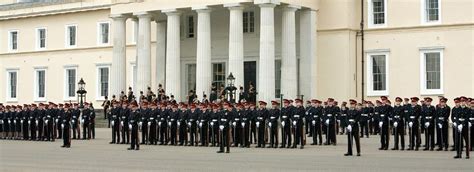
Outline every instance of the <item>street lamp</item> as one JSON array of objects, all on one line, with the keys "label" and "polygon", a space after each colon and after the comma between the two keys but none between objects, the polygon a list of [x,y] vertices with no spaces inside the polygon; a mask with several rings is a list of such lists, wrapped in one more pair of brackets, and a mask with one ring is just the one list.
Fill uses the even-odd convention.
[{"label": "street lamp", "polygon": [[77,92],[79,100],[79,108],[84,108],[83,102],[84,103],[86,101],[86,97],[87,91],[85,89],[85,84],[86,84],[82,78],[81,78],[79,82],[78,83],[78,88],[79,88]]},{"label": "street lamp", "polygon": [[235,78],[231,72],[227,78],[228,82],[228,84],[226,88],[225,88],[227,95],[228,101],[232,103],[235,103],[235,96],[237,88],[234,86]]}]

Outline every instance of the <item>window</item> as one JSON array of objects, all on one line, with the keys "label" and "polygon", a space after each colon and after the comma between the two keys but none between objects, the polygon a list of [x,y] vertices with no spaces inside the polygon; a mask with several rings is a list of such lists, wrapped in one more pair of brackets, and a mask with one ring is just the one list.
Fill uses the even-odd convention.
[{"label": "window", "polygon": [[36,69],[35,70],[35,92],[34,98],[35,96],[35,101],[46,101],[46,69],[44,68],[38,68]]},{"label": "window", "polygon": [[9,31],[9,50],[12,51],[16,51],[18,48],[18,31]]},{"label": "window", "polygon": [[243,12],[243,32],[246,33],[254,33],[255,29],[255,16],[253,11],[249,11],[247,12]]},{"label": "window", "polygon": [[[131,70],[132,70],[130,74],[131,75],[130,79],[131,77],[130,81],[132,83],[128,86],[131,87],[132,87],[132,89],[136,88],[135,83],[137,83],[136,78],[137,80],[137,68],[136,63],[132,63],[131,66]],[[126,93],[127,90],[121,90],[124,91]]]},{"label": "window", "polygon": [[76,79],[77,67],[67,67],[65,70],[65,100],[69,100],[72,98],[74,101],[76,94]]},{"label": "window", "polygon": [[440,22],[440,17],[439,19],[440,13],[440,1],[442,0],[421,0],[422,22],[424,24],[435,24]]},{"label": "window", "polygon": [[[187,82],[184,94],[187,95],[188,91],[191,90],[195,90],[196,86],[196,64],[187,64],[186,67],[186,80]],[[170,94],[172,94],[171,92]]]},{"label": "window", "polygon": [[420,80],[421,90],[421,95],[436,95],[443,94],[443,48],[436,48],[434,49],[420,49],[421,59],[420,75],[421,81]]},{"label": "window", "polygon": [[225,63],[213,63],[212,66],[212,83],[216,85],[218,89],[221,85],[225,85],[226,80],[226,76]]},{"label": "window", "polygon": [[47,34],[46,32],[46,28],[37,28],[36,41],[36,46],[37,50],[47,49],[46,48],[46,38]]},{"label": "window", "polygon": [[367,0],[369,1],[368,5],[369,19],[369,27],[385,27],[386,25],[387,13],[387,0]]},{"label": "window", "polygon": [[367,60],[367,90],[368,96],[375,96],[388,95],[389,86],[388,83],[389,79],[388,78],[388,51],[384,51],[386,52],[380,52],[368,53]]},{"label": "window", "polygon": [[132,41],[133,44],[137,44],[136,43],[138,36],[138,25],[139,27],[138,19],[132,19],[133,23],[133,27],[131,28],[133,28]]},{"label": "window", "polygon": [[187,38],[194,38],[195,36],[195,25],[194,16],[187,16]]},{"label": "window", "polygon": [[76,45],[77,26],[75,25],[67,25],[66,28],[66,47],[75,47]]},{"label": "window", "polygon": [[108,96],[109,86],[109,65],[102,65],[98,66],[98,84],[97,99],[99,100],[103,100],[105,96]]},{"label": "window", "polygon": [[102,22],[98,24],[98,44],[101,45],[105,45],[109,44],[109,22]]},{"label": "window", "polygon": [[275,96],[276,98],[280,98],[281,94],[281,60],[276,60],[275,63]]},{"label": "window", "polygon": [[7,101],[14,102],[18,101],[17,100],[17,92],[18,70],[16,69],[14,70],[7,70]]}]

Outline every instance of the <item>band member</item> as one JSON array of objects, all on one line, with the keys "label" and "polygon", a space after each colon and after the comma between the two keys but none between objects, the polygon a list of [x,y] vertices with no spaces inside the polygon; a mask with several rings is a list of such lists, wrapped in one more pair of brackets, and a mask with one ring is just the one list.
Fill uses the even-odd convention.
[{"label": "band member", "polygon": [[269,110],[269,120],[268,124],[270,131],[270,144],[268,148],[278,148],[278,120],[280,116],[280,114],[279,103],[276,101],[272,101],[272,108],[273,109]]},{"label": "band member", "polygon": [[255,143],[257,142],[257,138],[256,119],[257,113],[256,106],[255,102],[250,102],[250,104],[249,115],[251,120],[250,123],[250,144]]},{"label": "band member", "polygon": [[268,116],[268,111],[266,108],[267,103],[263,101],[259,101],[259,107],[257,111],[256,120],[257,137],[257,148],[265,148],[265,137],[264,137],[266,125],[265,122]]},{"label": "band member", "polygon": [[[462,158],[462,151],[465,150],[466,152],[466,159],[469,159],[469,156],[470,148],[468,136],[469,128],[469,122],[470,110],[466,105],[467,98],[463,97],[458,98],[454,99],[455,103],[456,106],[452,109],[452,115],[456,117],[457,120],[452,124],[455,126],[456,132],[456,140],[455,145],[457,152],[456,156],[454,157],[455,159]],[[463,145],[465,142],[465,149],[463,149]]]},{"label": "band member", "polygon": [[[28,123],[29,119],[29,106],[26,104],[24,104],[24,106],[22,110],[22,116],[21,120],[22,128],[22,132],[23,140],[29,140],[29,132],[28,127],[29,127]],[[0,106],[0,123],[3,123],[2,118],[2,110]],[[1,127],[3,127],[0,124],[0,134],[2,129]],[[1,139],[1,134],[0,137]]]},{"label": "band member", "polygon": [[109,143],[112,144],[119,144],[120,142],[120,117],[119,119],[120,111],[120,103],[117,101],[115,101],[111,110],[110,111],[111,115],[110,117],[111,121],[112,135],[112,141]]},{"label": "band member", "polygon": [[436,128],[438,148],[437,151],[440,151],[444,148],[446,152],[448,149],[449,144],[448,139],[448,129],[449,131],[448,124],[449,118],[451,110],[451,108],[446,104],[447,100],[446,98],[441,98],[440,101],[439,106],[436,107]]},{"label": "band member", "polygon": [[61,125],[60,125],[62,121],[63,115],[63,110],[64,112],[63,106],[64,105],[60,103],[59,105],[58,103],[58,108],[56,113],[55,122],[55,135],[57,139],[61,139],[62,137],[62,132]]},{"label": "band member", "polygon": [[419,121],[421,110],[421,106],[417,104],[419,98],[415,97],[411,97],[411,105],[406,108],[407,119],[409,128],[410,142],[410,147],[406,150],[414,150],[418,151],[419,147],[421,143],[420,132],[419,125]]},{"label": "band member", "polygon": [[297,144],[300,144],[300,149],[303,149],[305,144],[305,137],[306,135],[304,133],[304,123],[303,119],[305,114],[305,110],[303,106],[303,101],[300,99],[295,99],[295,103],[296,105],[294,113],[291,119],[292,121],[293,126],[295,133],[294,131],[295,140],[293,143],[293,148],[297,148]]},{"label": "band member", "polygon": [[131,132],[131,144],[130,148],[127,149],[129,150],[139,150],[139,145],[138,130],[139,130],[138,126],[138,122],[140,118],[140,113],[137,106],[138,106],[135,101],[133,104],[132,102],[132,109],[130,113],[128,127],[130,128]]},{"label": "band member", "polygon": [[224,147],[226,147],[226,149],[225,153],[230,153],[230,145],[229,140],[230,142],[229,133],[229,122],[232,118],[232,111],[233,109],[231,105],[227,103],[224,103],[224,110],[220,113],[218,125],[219,125],[220,136],[221,140],[220,145],[220,150],[216,152],[219,153],[223,153],[224,151]]},{"label": "band member", "polygon": [[400,141],[401,149],[402,150],[404,150],[405,146],[404,134],[405,128],[404,129],[405,123],[404,113],[404,108],[401,104],[402,100],[399,96],[395,100],[395,104],[393,108],[392,112],[390,115],[393,121],[394,133],[394,148],[391,149],[394,150],[399,150],[399,143]]},{"label": "band member", "polygon": [[339,127],[341,130],[340,134],[343,135],[345,133],[346,127],[346,119],[345,121],[347,114],[347,110],[348,110],[347,106],[347,102],[343,101],[341,105],[340,112],[337,116],[337,132],[335,133],[339,133]]},{"label": "band member", "polygon": [[70,106],[71,105],[67,104],[64,107],[64,112],[62,120],[61,125],[63,136],[62,135],[63,141],[63,145],[60,147],[70,148],[71,144],[70,131],[70,123],[72,115],[72,112],[69,110]]},{"label": "band member", "polygon": [[357,156],[360,156],[360,149],[359,128],[359,124],[361,109],[361,105],[358,105],[356,109],[356,106],[357,102],[351,98],[350,103],[350,107],[347,112],[347,115],[345,119],[347,126],[346,126],[348,138],[348,152],[343,156],[352,156],[353,154],[352,148],[353,140],[354,139],[356,144]]},{"label": "band member", "polygon": [[45,107],[43,103],[40,103],[39,106],[38,112],[37,114],[35,123],[37,127],[38,131],[37,141],[43,141],[45,137],[44,136],[44,123],[45,111]]},{"label": "band member", "polygon": [[290,118],[292,116],[293,112],[293,110],[289,104],[290,104],[289,100],[285,99],[283,101],[284,106],[281,110],[281,114],[282,138],[282,143],[280,148],[285,148],[287,145],[287,148],[290,148],[292,143],[291,127],[291,123]]},{"label": "band member", "polygon": [[334,99],[332,98],[328,98],[328,105],[324,110],[325,114],[323,119],[327,129],[326,130],[326,145],[330,145],[331,144],[336,145],[336,130],[335,126],[336,122],[336,114],[338,113],[338,109],[334,104]]},{"label": "band member", "polygon": [[312,129],[311,136],[312,134],[313,143],[310,145],[317,145],[319,139],[319,145],[322,145],[322,131],[321,120],[323,113],[323,108],[321,105],[321,101],[314,99],[312,100],[311,101],[311,106],[309,110],[307,112],[310,116],[311,117],[310,120],[311,121],[310,125]]}]

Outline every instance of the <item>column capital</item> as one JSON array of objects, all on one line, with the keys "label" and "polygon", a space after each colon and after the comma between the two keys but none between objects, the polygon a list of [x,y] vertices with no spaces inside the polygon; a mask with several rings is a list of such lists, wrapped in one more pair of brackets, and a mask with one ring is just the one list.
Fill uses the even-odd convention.
[{"label": "column capital", "polygon": [[180,11],[176,9],[165,9],[167,10],[162,10],[162,13],[164,13],[168,16],[170,16],[179,15],[177,16],[181,15],[181,11]]},{"label": "column capital", "polygon": [[287,5],[283,7],[283,10],[286,11],[293,11],[293,12],[298,10],[301,9],[301,6],[295,5],[290,5],[292,4],[288,5]]},{"label": "column capital", "polygon": [[207,6],[195,6],[197,7],[192,7],[192,10],[194,10],[198,13],[208,13],[212,11],[212,9]]},{"label": "column capital", "polygon": [[129,16],[128,15],[120,14],[112,14],[108,16],[114,20],[126,20]]},{"label": "column capital", "polygon": [[146,12],[141,12],[133,13],[133,15],[138,17],[139,18],[152,18],[153,17],[151,13],[144,11]]},{"label": "column capital", "polygon": [[280,0],[255,0],[254,3],[255,4],[260,6],[261,7],[275,7],[276,5],[280,5]]},{"label": "column capital", "polygon": [[229,9],[230,10],[243,10],[245,6],[243,4],[239,3],[230,3],[222,5],[224,6],[224,7]]}]

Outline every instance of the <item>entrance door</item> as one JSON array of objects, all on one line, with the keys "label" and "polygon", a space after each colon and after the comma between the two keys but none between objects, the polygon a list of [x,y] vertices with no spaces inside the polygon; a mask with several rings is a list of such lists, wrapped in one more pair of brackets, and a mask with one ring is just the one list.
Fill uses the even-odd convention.
[{"label": "entrance door", "polygon": [[256,67],[256,61],[247,61],[245,62],[244,63],[244,88],[247,92],[248,90],[250,81],[252,84],[253,82],[254,87],[257,88],[256,81],[256,72],[257,74]]}]

